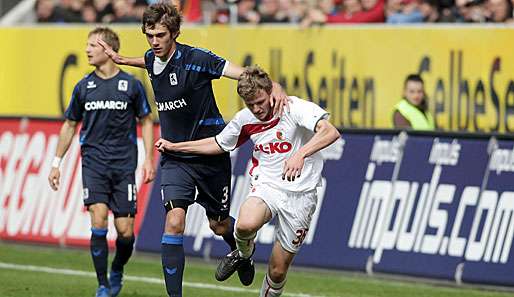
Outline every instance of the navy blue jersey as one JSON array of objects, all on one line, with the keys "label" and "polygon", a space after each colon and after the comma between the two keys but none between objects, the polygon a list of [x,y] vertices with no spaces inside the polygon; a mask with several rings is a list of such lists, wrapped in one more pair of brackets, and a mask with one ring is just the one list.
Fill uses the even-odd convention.
[{"label": "navy blue jersey", "polygon": [[[176,50],[164,69],[161,73],[155,74],[153,65],[156,58],[152,50],[148,50],[145,54],[145,64],[151,80],[154,92],[161,125],[161,137],[172,142],[180,142],[200,139],[216,135],[224,128],[225,124],[216,104],[211,81],[221,77],[226,60],[207,50],[177,43]],[[182,158],[196,157],[190,154],[177,153],[163,154],[163,163],[171,156]]]},{"label": "navy blue jersey", "polygon": [[137,140],[136,117],[141,118],[147,115],[151,112],[144,89],[140,81],[125,72],[120,71],[117,75],[109,79],[102,79],[93,72],[78,82],[74,89],[70,103],[65,113],[66,118],[73,121],[82,121],[82,127],[80,133],[81,152],[83,165],[101,169],[107,168],[135,170],[137,163]]}]

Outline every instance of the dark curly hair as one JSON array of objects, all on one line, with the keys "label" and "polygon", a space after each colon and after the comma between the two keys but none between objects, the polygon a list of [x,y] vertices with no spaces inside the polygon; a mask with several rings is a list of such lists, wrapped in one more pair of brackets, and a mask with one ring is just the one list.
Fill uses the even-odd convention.
[{"label": "dark curly hair", "polygon": [[182,20],[182,15],[175,6],[168,3],[162,2],[158,2],[147,7],[144,12],[143,16],[142,27],[142,32],[146,34],[146,28],[153,29],[157,24],[161,24],[165,26],[170,32],[174,39],[178,37]]}]

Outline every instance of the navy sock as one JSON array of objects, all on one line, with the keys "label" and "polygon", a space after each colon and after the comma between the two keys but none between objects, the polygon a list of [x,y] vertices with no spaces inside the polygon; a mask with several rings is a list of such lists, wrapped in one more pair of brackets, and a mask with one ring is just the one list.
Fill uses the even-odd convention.
[{"label": "navy sock", "polygon": [[182,297],[182,283],[185,260],[183,244],[183,235],[175,235],[163,234],[161,251],[163,271],[168,295],[172,297]]},{"label": "navy sock", "polygon": [[231,250],[232,251],[236,249],[237,248],[236,243],[236,241],[234,236],[234,232],[235,220],[233,217],[229,217],[230,219],[230,226],[228,232],[223,235],[222,236],[224,240],[229,246]]},{"label": "navy sock", "polygon": [[108,246],[106,238],[107,233],[108,229],[91,228],[92,233],[90,243],[90,249],[93,262],[96,272],[99,285],[102,285],[106,287],[110,287],[107,277],[108,257]]},{"label": "navy sock", "polygon": [[131,236],[132,237],[118,237],[116,241],[116,253],[112,263],[111,270],[121,272],[123,272],[123,266],[127,263],[129,259],[132,254],[134,245],[135,237]]}]

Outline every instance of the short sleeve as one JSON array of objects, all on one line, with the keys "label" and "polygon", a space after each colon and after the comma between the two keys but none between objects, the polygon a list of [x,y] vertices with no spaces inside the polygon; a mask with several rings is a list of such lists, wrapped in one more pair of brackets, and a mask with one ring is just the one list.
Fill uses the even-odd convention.
[{"label": "short sleeve", "polygon": [[151,113],[151,109],[147,99],[146,93],[142,84],[139,80],[134,80],[135,84],[135,107],[136,115],[138,118],[142,118]]},{"label": "short sleeve", "polygon": [[64,114],[65,118],[74,121],[81,121],[83,117],[83,110],[84,112],[83,106],[81,102],[80,86],[79,82],[75,87],[73,91],[69,105]]},{"label": "short sleeve", "polygon": [[225,59],[220,57],[208,50],[200,48],[194,48],[191,53],[192,56],[191,63],[186,65],[186,70],[191,71],[197,72],[199,74],[198,78],[200,81],[198,82],[204,82],[209,81],[214,79],[218,79],[222,76],[226,61]]},{"label": "short sleeve", "polygon": [[304,127],[311,131],[315,132],[316,124],[321,120],[329,118],[329,113],[320,107],[315,103],[297,98],[294,98],[290,106],[290,111],[292,116],[296,121],[299,125]]},{"label": "short sleeve", "polygon": [[239,120],[239,116],[237,114],[226,126],[219,134],[214,137],[218,145],[225,151],[231,151],[244,143],[248,138],[245,139],[241,138],[242,132],[242,126]]},{"label": "short sleeve", "polygon": [[152,66],[154,58],[154,54],[152,49],[150,49],[146,51],[144,55],[145,65],[146,69],[150,74],[153,67],[154,66]]}]

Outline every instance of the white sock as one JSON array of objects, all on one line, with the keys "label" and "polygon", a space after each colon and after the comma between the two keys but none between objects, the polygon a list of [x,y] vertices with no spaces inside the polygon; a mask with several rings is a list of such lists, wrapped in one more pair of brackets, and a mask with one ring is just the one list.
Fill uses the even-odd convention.
[{"label": "white sock", "polygon": [[263,280],[263,283],[260,292],[260,297],[277,297],[281,295],[283,291],[287,278],[285,278],[282,282],[278,283],[273,282],[270,277],[266,274]]},{"label": "white sock", "polygon": [[254,233],[249,236],[244,237],[238,234],[237,231],[234,231],[234,235],[236,243],[237,248],[239,251],[240,256],[244,258],[248,258],[252,255],[254,247],[254,241],[253,241],[256,236],[256,233]]}]

